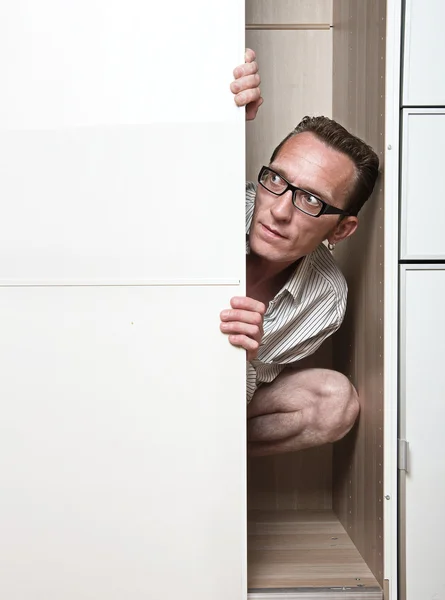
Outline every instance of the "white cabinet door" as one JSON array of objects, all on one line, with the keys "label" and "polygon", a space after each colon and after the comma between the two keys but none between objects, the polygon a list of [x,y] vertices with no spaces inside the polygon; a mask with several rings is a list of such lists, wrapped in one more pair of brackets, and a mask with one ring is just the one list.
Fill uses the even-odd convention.
[{"label": "white cabinet door", "polygon": [[3,367],[0,382],[1,411],[0,428],[0,597],[12,600],[160,599],[171,600],[243,600],[246,596],[246,529],[244,442],[245,418],[245,362],[241,352],[233,348],[219,331],[219,309],[227,305],[238,286],[78,286],[12,287],[0,287],[0,363]]},{"label": "white cabinet door", "polygon": [[403,106],[436,106],[445,105],[445,79],[443,75],[443,58],[445,54],[445,39],[443,27],[445,20],[445,3],[441,0],[406,0],[405,7],[405,29],[404,52],[403,81]]},{"label": "white cabinet door", "polygon": [[219,314],[233,296],[245,294],[244,185],[244,111],[236,107],[230,89],[233,68],[244,60],[244,5],[242,0],[228,0],[220,5],[204,0],[153,3],[142,0],[8,0],[0,4],[0,330],[0,598],[11,600],[245,600],[246,592],[245,352],[231,346],[219,329]]},{"label": "white cabinet door", "polygon": [[401,258],[426,260],[435,259],[445,260],[445,239],[444,235],[445,213],[445,191],[443,177],[444,168],[443,161],[445,154],[445,109],[404,109],[403,116],[402,166],[401,191]]},{"label": "white cabinet door", "polygon": [[239,246],[225,242],[234,237],[234,217],[242,237],[243,209],[239,190],[244,152],[243,110],[236,108],[230,88],[234,67],[244,60],[244,0],[229,0],[218,5],[207,0],[152,2],[145,0],[38,0],[7,0],[0,3],[0,198],[9,207],[0,220],[0,277],[10,282],[38,281],[142,283],[152,278],[174,278],[241,277],[232,266],[238,262]]},{"label": "white cabinet door", "polygon": [[401,286],[402,301],[401,324],[401,429],[400,434],[409,444],[407,472],[402,483],[405,488],[405,498],[401,500],[405,520],[400,523],[402,534],[406,541],[405,565],[407,600],[418,600],[422,598],[445,599],[444,545],[445,531],[443,512],[445,504],[445,454],[443,444],[443,426],[445,418],[444,369],[445,345],[445,265],[412,265],[403,268]]}]

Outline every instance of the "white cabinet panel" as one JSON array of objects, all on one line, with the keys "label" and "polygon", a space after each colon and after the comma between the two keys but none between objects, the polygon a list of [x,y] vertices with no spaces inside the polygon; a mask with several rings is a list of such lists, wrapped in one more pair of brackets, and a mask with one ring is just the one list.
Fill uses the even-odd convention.
[{"label": "white cabinet panel", "polygon": [[443,174],[443,161],[445,154],[445,110],[405,109],[403,120],[402,170],[401,189],[401,259],[445,259],[445,239],[444,235],[445,213]]},{"label": "white cabinet panel", "polygon": [[403,106],[428,106],[445,105],[445,80],[443,76],[443,58],[445,54],[445,37],[443,32],[445,20],[445,3],[441,0],[406,0],[405,7],[405,32],[403,78]]},{"label": "white cabinet panel", "polygon": [[0,129],[48,129],[64,127],[129,124],[236,121],[240,111],[235,106],[229,87],[234,67],[242,62],[244,55],[244,2],[237,0],[218,3],[201,0],[158,2],[143,0],[77,0],[71,3],[64,0],[11,0],[0,3]]},{"label": "white cabinet panel", "polygon": [[245,245],[244,240],[244,110],[236,108],[230,88],[233,68],[244,60],[244,2],[229,0],[219,7],[204,0],[152,4],[144,0],[40,0],[14,0],[0,5],[0,306],[0,347],[2,415],[0,421],[0,598],[11,600],[143,600],[159,598],[166,600],[246,600],[245,352],[233,348],[219,330],[219,314],[233,296],[244,294]]},{"label": "white cabinet panel", "polygon": [[418,600],[422,598],[445,599],[445,579],[443,542],[445,535],[443,512],[445,504],[445,455],[443,445],[443,426],[445,414],[443,375],[445,350],[445,267],[424,265],[420,267],[409,266],[402,271],[401,370],[401,437],[409,442],[408,468],[405,481],[406,491],[405,505],[406,567],[407,600]]},{"label": "white cabinet panel", "polygon": [[0,347],[2,415],[0,421],[0,597],[10,600],[162,599],[167,600],[241,600],[246,597],[245,531],[245,360],[243,351],[233,348],[219,329],[219,312],[240,289],[228,286],[186,287],[53,287],[0,287],[0,317],[2,340]]},{"label": "white cabinet panel", "polygon": [[244,60],[244,1],[232,0],[218,6],[205,0],[153,4],[144,0],[79,0],[70,4],[63,0],[19,0],[0,3],[0,196],[3,204],[0,225],[0,282],[19,283],[135,283],[161,279],[240,279],[239,266],[244,244],[244,110],[236,107],[230,88],[234,67]]},{"label": "white cabinet panel", "polygon": [[145,282],[152,279],[205,278],[240,278],[244,249],[244,122],[211,124],[174,124],[42,131],[0,132],[0,195],[3,207],[0,222],[0,282],[56,282],[60,283]]}]

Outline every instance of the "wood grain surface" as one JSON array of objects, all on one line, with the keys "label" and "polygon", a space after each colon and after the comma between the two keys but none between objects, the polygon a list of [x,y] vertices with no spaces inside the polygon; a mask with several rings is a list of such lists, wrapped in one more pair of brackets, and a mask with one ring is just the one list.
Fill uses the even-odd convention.
[{"label": "wood grain surface", "polygon": [[332,509],[332,445],[327,445],[322,447],[310,449],[299,452],[276,456],[249,458],[248,463],[248,503],[249,509],[260,509],[264,510],[273,509],[281,510],[292,509]]},{"label": "wood grain surface", "polygon": [[296,24],[327,23],[331,24],[332,20],[332,0],[246,0],[246,23],[285,23]]},{"label": "wood grain surface", "polygon": [[[336,247],[335,256],[347,279],[349,287],[348,309],[344,323],[334,339],[334,367],[348,375],[359,391],[361,406],[361,413],[358,424],[350,435],[334,446],[333,506],[346,530],[378,580],[383,585],[383,235],[383,181],[381,175],[373,196],[360,214],[360,226],[355,236]],[[372,146],[383,160],[384,130],[385,0],[368,1],[334,0],[333,59],[333,117]]]},{"label": "wood grain surface", "polygon": [[379,585],[333,511],[248,511],[248,578],[249,590],[265,588],[300,588],[311,587],[316,588],[345,587],[378,589]]}]

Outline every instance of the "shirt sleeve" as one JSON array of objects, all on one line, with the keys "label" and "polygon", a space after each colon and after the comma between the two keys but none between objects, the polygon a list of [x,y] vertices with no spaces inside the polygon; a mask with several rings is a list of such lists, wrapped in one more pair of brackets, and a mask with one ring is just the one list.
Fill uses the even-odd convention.
[{"label": "shirt sleeve", "polygon": [[[248,238],[249,234],[254,210],[256,193],[256,185],[252,182],[247,182],[246,185],[246,254],[249,253],[249,247]],[[257,377],[255,368],[252,363],[248,362],[246,364],[246,395],[247,403],[250,402],[257,386]]]},{"label": "shirt sleeve", "polygon": [[253,215],[255,203],[256,191],[256,185],[252,182],[247,182],[246,185],[246,237],[249,234]]},{"label": "shirt sleeve", "polygon": [[274,347],[272,352],[263,354],[259,353],[260,361],[265,362],[271,362],[286,365],[311,355],[315,352],[328,337],[337,331],[342,323],[346,306],[346,299],[340,301],[333,292],[325,296],[318,297],[306,307],[304,318],[298,317],[295,321],[291,321],[284,330],[277,331],[277,340],[270,340],[269,345]]},{"label": "shirt sleeve", "polygon": [[347,289],[345,285],[344,294],[339,297],[332,291],[332,298],[319,297],[314,300],[313,304],[307,307],[306,318],[290,323],[286,329],[277,332],[277,340],[271,339],[266,347],[272,348],[269,352],[265,349],[259,352],[258,358],[251,362],[256,374],[256,387],[262,383],[271,383],[284,368],[313,354],[329,336],[339,329],[345,314]]},{"label": "shirt sleeve", "polygon": [[246,362],[246,399],[248,404],[250,402],[257,387],[257,376],[256,371],[254,367],[250,362]]},{"label": "shirt sleeve", "polygon": [[321,346],[323,342],[339,328],[340,324],[335,324],[321,329],[310,338],[297,344],[271,362],[265,362],[261,360],[256,360],[252,361],[251,368],[255,373],[255,386],[252,391],[252,385],[247,389],[252,395],[247,397],[249,402],[257,387],[263,383],[270,383],[287,367],[311,355]]}]

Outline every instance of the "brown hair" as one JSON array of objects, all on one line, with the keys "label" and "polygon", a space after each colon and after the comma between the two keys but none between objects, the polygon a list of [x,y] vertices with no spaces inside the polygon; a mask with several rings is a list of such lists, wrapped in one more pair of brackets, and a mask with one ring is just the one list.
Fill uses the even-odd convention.
[{"label": "brown hair", "polygon": [[342,126],[332,119],[322,116],[310,117],[306,115],[295,128],[275,149],[270,160],[271,164],[275,160],[282,147],[287,141],[300,133],[309,132],[313,134],[328,146],[348,156],[356,166],[356,177],[355,184],[350,193],[346,209],[351,215],[357,215],[361,208],[371,195],[378,175],[379,165],[379,158],[372,148],[359,138],[351,134]]}]

